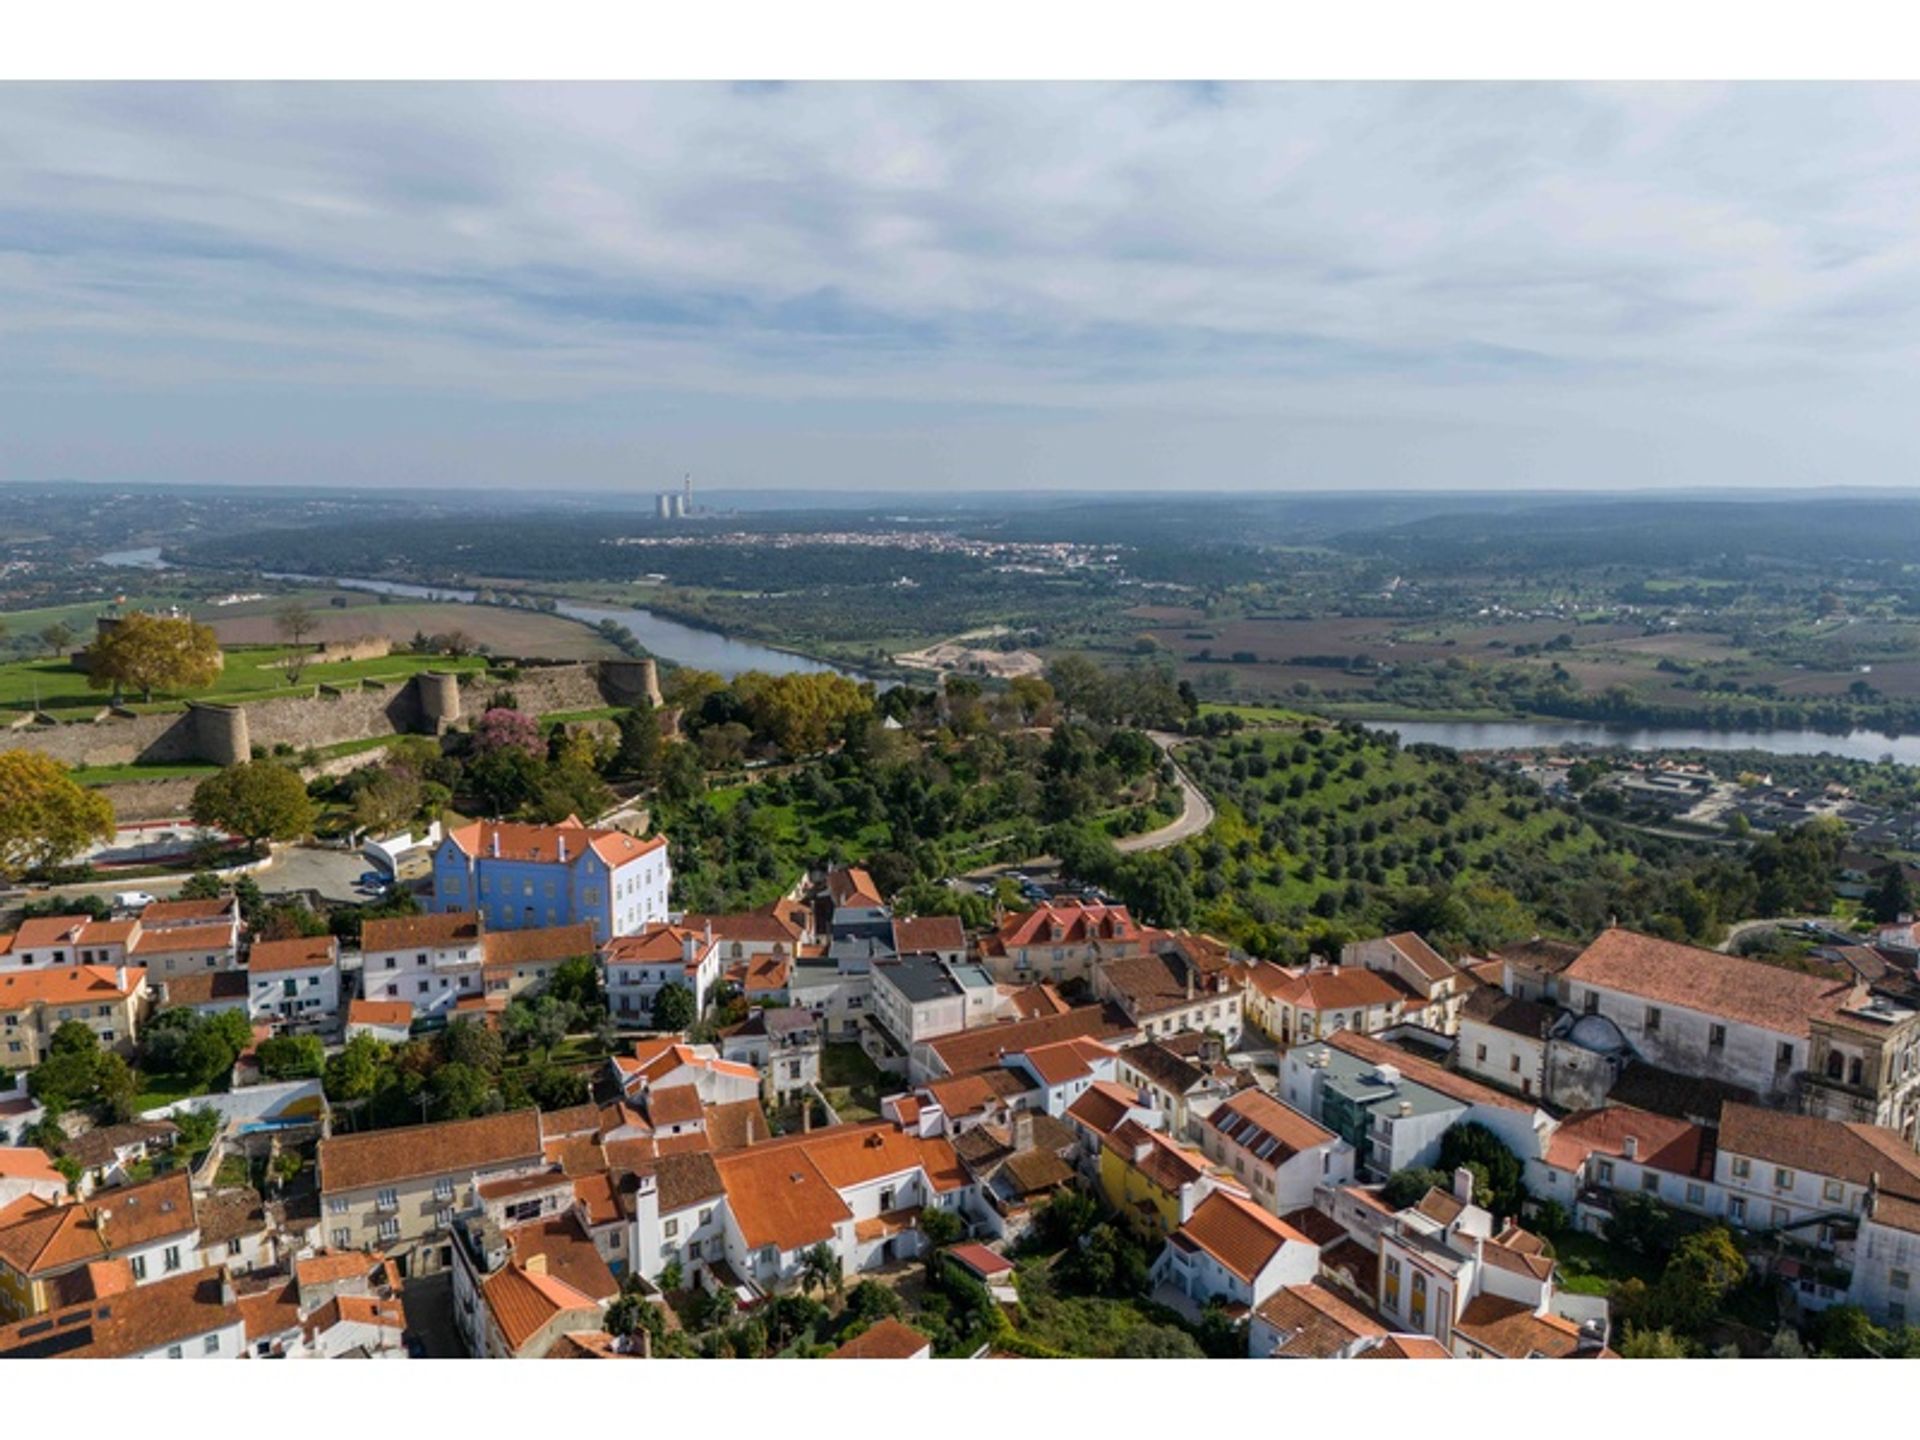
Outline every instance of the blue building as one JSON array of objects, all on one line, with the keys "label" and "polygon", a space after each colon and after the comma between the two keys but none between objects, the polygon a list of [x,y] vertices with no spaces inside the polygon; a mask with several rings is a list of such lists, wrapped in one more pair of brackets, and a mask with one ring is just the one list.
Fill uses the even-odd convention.
[{"label": "blue building", "polygon": [[592,829],[571,817],[555,826],[481,820],[447,833],[435,854],[433,912],[478,911],[490,930],[540,928],[583,923],[591,925],[597,943],[667,920],[671,876],[667,842],[661,835],[641,839],[618,830]]}]

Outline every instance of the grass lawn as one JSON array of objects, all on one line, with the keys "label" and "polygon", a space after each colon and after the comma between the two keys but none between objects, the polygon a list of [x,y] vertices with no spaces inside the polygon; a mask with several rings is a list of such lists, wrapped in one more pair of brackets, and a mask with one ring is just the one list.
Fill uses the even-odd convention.
[{"label": "grass lawn", "polygon": [[856,1043],[827,1044],[823,1050],[821,1066],[821,1089],[843,1122],[877,1117],[883,1073]]},{"label": "grass lawn", "polygon": [[75,767],[70,773],[75,782],[89,786],[181,778],[198,778],[217,772],[220,767],[210,762],[186,762],[175,764],[128,764],[124,765]]},{"label": "grass lawn", "polygon": [[[395,654],[377,659],[308,665],[297,686],[289,683],[287,671],[276,664],[294,652],[290,646],[268,645],[225,649],[225,666],[209,688],[175,695],[157,695],[154,702],[136,701],[132,708],[147,710],[178,708],[186,699],[231,700],[264,698],[272,695],[310,693],[317,685],[350,686],[369,680],[397,685],[423,669],[470,671],[483,669],[487,662],[480,656],[458,657]],[[30,709],[36,697],[44,710],[70,710],[90,713],[108,703],[108,693],[90,688],[87,676],[63,657],[0,663],[0,708]]]},{"label": "grass lawn", "polygon": [[196,1085],[185,1077],[173,1075],[160,1075],[138,1072],[136,1078],[139,1087],[132,1102],[132,1109],[137,1114],[187,1098],[212,1092]]},{"label": "grass lawn", "polygon": [[1021,1301],[1021,1318],[1015,1330],[1022,1338],[1076,1358],[1112,1358],[1133,1332],[1145,1326],[1179,1324],[1178,1317],[1150,1301],[1129,1297],[1067,1295],[1056,1291],[1051,1273],[1054,1257],[1033,1257],[1016,1262],[1015,1282]]},{"label": "grass lawn", "polygon": [[1658,1260],[1641,1256],[1586,1233],[1568,1230],[1550,1236],[1559,1266],[1559,1284],[1570,1293],[1599,1296],[1609,1295],[1614,1286],[1630,1278],[1638,1278],[1650,1285],[1657,1281],[1662,1267]]}]

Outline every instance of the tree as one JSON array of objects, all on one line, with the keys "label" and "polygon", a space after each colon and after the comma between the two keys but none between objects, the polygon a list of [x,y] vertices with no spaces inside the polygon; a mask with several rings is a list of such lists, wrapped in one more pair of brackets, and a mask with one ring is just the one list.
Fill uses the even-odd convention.
[{"label": "tree", "polygon": [[651,1014],[652,1027],[657,1030],[678,1032],[688,1029],[697,1018],[693,992],[686,986],[677,982],[670,982],[662,987],[654,997]]},{"label": "tree", "polygon": [[309,1035],[278,1035],[261,1042],[256,1052],[263,1075],[272,1080],[321,1076],[326,1059],[324,1046],[318,1037]]},{"label": "tree", "polygon": [[824,1292],[829,1288],[839,1292],[844,1278],[839,1258],[825,1242],[819,1242],[803,1253],[801,1263],[801,1286],[803,1294],[818,1289]]},{"label": "tree", "polygon": [[64,765],[50,757],[26,750],[0,752],[0,879],[10,880],[65,862],[96,841],[111,839],[115,830],[113,808],[104,796],[75,783]]},{"label": "tree", "polygon": [[1605,1224],[1605,1239],[1637,1254],[1649,1255],[1666,1253],[1673,1243],[1674,1221],[1670,1211],[1654,1196],[1638,1191],[1617,1193],[1613,1198],[1611,1215]]},{"label": "tree", "polygon": [[287,1149],[275,1155],[268,1167],[268,1175],[276,1190],[282,1190],[299,1175],[304,1166],[303,1159],[297,1150]]},{"label": "tree", "polygon": [[1726,1297],[1747,1275],[1747,1263],[1730,1231],[1725,1226],[1716,1226],[1688,1235],[1676,1244],[1659,1280],[1648,1296],[1645,1308],[1648,1321],[1688,1334],[1699,1330],[1713,1317]]},{"label": "tree", "polygon": [[688,805],[706,792],[706,778],[697,750],[689,743],[682,741],[667,746],[660,767],[659,795],[669,805],[678,807]]},{"label": "tree", "polygon": [[1185,1331],[1173,1325],[1147,1324],[1135,1328],[1128,1333],[1115,1352],[1119,1358],[1146,1359],[1205,1359],[1203,1348]]},{"label": "tree", "polygon": [[1635,1359],[1690,1358],[1693,1349],[1687,1341],[1677,1336],[1669,1328],[1645,1329],[1631,1326],[1620,1350],[1622,1357]]},{"label": "tree", "polygon": [[290,684],[298,683],[308,661],[308,653],[303,645],[306,637],[318,627],[318,615],[306,602],[292,597],[277,608],[273,617],[276,632],[294,648],[284,664]]},{"label": "tree", "polygon": [[197,824],[220,827],[247,840],[256,854],[264,841],[295,839],[311,831],[315,814],[304,784],[294,771],[269,761],[250,761],[230,766],[196,785],[191,804],[191,815]]},{"label": "tree", "polygon": [[1866,899],[1867,906],[1877,921],[1884,924],[1895,924],[1903,916],[1914,912],[1912,889],[1903,862],[1895,860],[1889,862]]},{"label": "tree", "polygon": [[41,630],[38,638],[51,654],[58,655],[67,651],[73,644],[77,637],[75,630],[63,622],[55,622]]},{"label": "tree", "polygon": [[186,1111],[176,1112],[172,1117],[179,1130],[175,1148],[190,1160],[208,1150],[219,1133],[223,1122],[220,1113],[204,1105]]},{"label": "tree", "polygon": [[28,1074],[28,1091],[34,1098],[49,1106],[64,1109],[89,1101],[94,1097],[101,1054],[97,1037],[86,1025],[68,1020],[57,1029],[51,1041],[48,1055]]},{"label": "tree", "polygon": [[659,776],[664,741],[661,732],[659,711],[650,706],[628,709],[619,716],[620,741],[613,763],[616,772],[647,784],[653,783]]},{"label": "tree", "polygon": [[1517,1216],[1526,1197],[1522,1162],[1493,1132],[1476,1121],[1450,1127],[1443,1136],[1439,1159],[1441,1169],[1450,1176],[1457,1167],[1477,1164],[1485,1167],[1490,1201],[1489,1208],[1499,1217]]},{"label": "tree", "polygon": [[372,772],[354,788],[353,811],[355,825],[378,834],[385,834],[399,828],[421,809],[423,794],[423,783],[417,773],[405,767],[385,765]]},{"label": "tree", "polygon": [[921,1212],[919,1227],[929,1246],[936,1250],[957,1243],[965,1234],[966,1226],[956,1213],[948,1210],[928,1207]]},{"label": "tree", "polygon": [[464,1065],[489,1076],[497,1076],[504,1064],[505,1044],[501,1037],[491,1028],[474,1020],[462,1018],[454,1020],[441,1035],[441,1047],[446,1063]]},{"label": "tree", "polygon": [[374,1094],[380,1082],[389,1047],[370,1035],[362,1033],[349,1040],[341,1052],[329,1058],[325,1066],[323,1086],[327,1099],[336,1104],[366,1100]]},{"label": "tree", "polygon": [[865,1279],[854,1285],[847,1293],[844,1310],[852,1323],[867,1324],[884,1317],[898,1317],[904,1312],[904,1304],[895,1291],[871,1279]]},{"label": "tree", "polygon": [[486,1113],[494,1094],[489,1075],[473,1066],[459,1062],[442,1064],[427,1081],[436,1116],[442,1119],[460,1119]]},{"label": "tree", "polygon": [[506,750],[517,750],[538,761],[546,760],[547,748],[537,718],[512,708],[497,707],[486,710],[474,726],[473,739],[475,754],[485,756]]},{"label": "tree", "polygon": [[155,690],[178,692],[203,689],[212,684],[220,671],[221,653],[213,628],[184,617],[158,616],[135,612],[122,617],[98,635],[88,651],[88,683],[92,688],[120,692],[124,689],[137,690],[150,701]]},{"label": "tree", "polygon": [[1408,1168],[1394,1172],[1388,1177],[1382,1192],[1382,1201],[1396,1211],[1417,1203],[1431,1188],[1448,1189],[1450,1182],[1448,1176],[1440,1170],[1427,1168]]}]

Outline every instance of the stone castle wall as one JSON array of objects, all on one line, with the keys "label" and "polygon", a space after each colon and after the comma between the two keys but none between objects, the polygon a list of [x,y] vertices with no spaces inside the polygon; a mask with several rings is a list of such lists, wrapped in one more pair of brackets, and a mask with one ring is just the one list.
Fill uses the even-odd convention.
[{"label": "stone castle wall", "polygon": [[254,747],[268,752],[281,744],[300,751],[378,735],[413,733],[437,734],[474,718],[498,698],[510,694],[521,710],[537,715],[592,709],[623,702],[628,685],[604,686],[597,661],[525,666],[514,681],[462,675],[457,684],[430,671],[393,685],[270,699],[235,705],[192,704],[182,713],[119,716],[106,711],[92,723],[28,724],[0,732],[0,749],[30,749],[76,766],[178,763],[203,760],[225,765],[247,757]]}]

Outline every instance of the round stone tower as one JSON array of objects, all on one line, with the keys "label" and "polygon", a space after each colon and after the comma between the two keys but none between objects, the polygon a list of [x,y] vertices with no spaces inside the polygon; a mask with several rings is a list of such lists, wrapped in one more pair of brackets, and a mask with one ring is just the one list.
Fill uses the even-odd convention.
[{"label": "round stone tower", "polygon": [[611,703],[632,706],[646,705],[658,708],[662,703],[655,660],[651,657],[610,660],[601,662],[600,674],[603,692]]},{"label": "round stone tower", "polygon": [[247,714],[243,706],[189,702],[195,750],[199,758],[225,767],[245,762],[252,758]]},{"label": "round stone tower", "polygon": [[429,734],[443,734],[461,717],[458,675],[452,672],[423,671],[416,675],[414,682],[424,728]]}]

